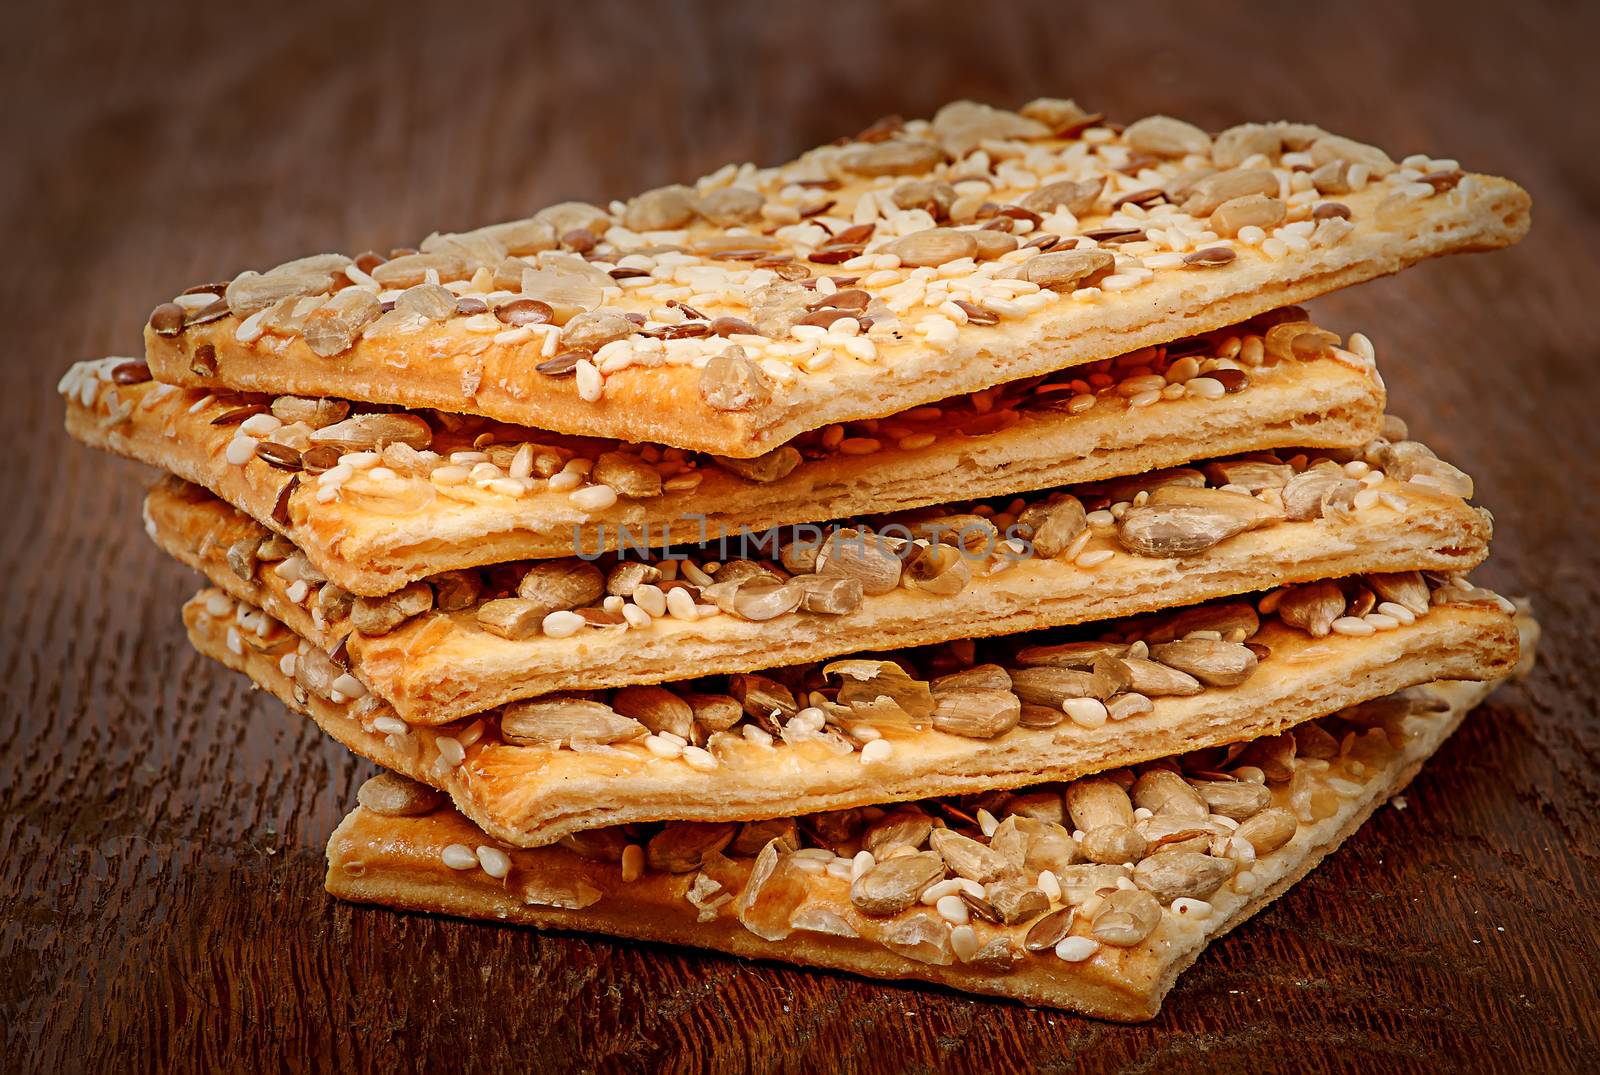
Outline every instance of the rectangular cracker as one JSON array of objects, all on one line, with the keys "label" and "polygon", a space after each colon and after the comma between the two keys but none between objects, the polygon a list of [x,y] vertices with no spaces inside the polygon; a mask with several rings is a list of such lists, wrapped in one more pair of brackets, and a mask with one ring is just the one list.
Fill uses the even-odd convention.
[{"label": "rectangular cracker", "polygon": [[[817,693],[794,695],[768,676],[701,679],[675,688],[632,688],[583,702],[585,728],[622,725],[621,710],[657,729],[671,729],[692,703],[715,715],[705,696],[737,695],[746,701],[733,729],[705,734],[707,725],[680,727],[707,747],[685,746],[661,731],[624,742],[537,745],[525,737],[551,717],[552,703],[573,712],[564,698],[523,703],[447,727],[408,726],[350,675],[323,661],[319,652],[264,614],[215,590],[204,591],[185,606],[184,620],[195,648],[252,679],[358,754],[448,792],[459,809],[498,840],[535,847],[587,829],[663,818],[716,821],[766,818],[1065,779],[1184,751],[1277,733],[1296,724],[1433,678],[1493,678],[1507,674],[1517,660],[1518,641],[1508,602],[1453,580],[1425,615],[1368,636],[1312,637],[1269,614],[1249,639],[1268,655],[1235,686],[1202,686],[1196,694],[1112,697],[1113,711],[1146,710],[1111,721],[1080,697],[1054,707],[1032,703],[1021,715],[1031,726],[951,724],[946,706],[930,722],[925,679],[904,681],[885,661],[860,661],[774,673],[792,683],[854,684],[829,717],[813,707],[790,717]],[[917,675],[937,677],[997,659],[1007,665],[1017,691],[1039,700],[1039,678],[1077,680],[1031,666],[1041,656],[1020,648],[1054,642],[1060,633],[999,640],[975,656],[969,643],[898,655],[916,661]],[[1237,603],[1101,627],[1158,638],[1206,624],[1247,626],[1258,618],[1249,604]],[[507,741],[508,721],[522,739]]]},{"label": "rectangular cracker", "polygon": [[[1418,155],[1397,165],[1384,153],[1302,124],[1242,125],[1213,138],[1186,123],[1155,116],[1126,127],[1047,123],[960,101],[928,123],[910,122],[881,140],[823,146],[777,169],[723,168],[688,188],[665,188],[606,208],[564,202],[522,222],[424,240],[425,254],[392,259],[322,255],[199,289],[157,309],[146,332],[146,358],[158,378],[175,384],[346,398],[483,415],[535,428],[651,441],[732,456],[757,457],[807,429],[868,418],[1204,331],[1400,269],[1428,256],[1513,244],[1528,229],[1529,196],[1513,183]],[[761,208],[749,221],[726,222],[741,201]],[[316,308],[329,288],[364,289]],[[873,231],[859,247],[841,244],[867,225]],[[793,321],[833,317],[828,328]],[[554,358],[561,376],[538,370]]]},{"label": "rectangular cracker", "polygon": [[[1001,824],[1026,825],[1020,876],[1009,885],[1040,893],[1006,901],[1016,922],[988,922],[963,900],[968,923],[955,924],[922,901],[890,915],[893,905],[871,904],[869,916],[851,898],[854,875],[878,865],[871,853],[857,865],[861,836],[841,841],[812,822],[792,830],[815,860],[803,863],[776,840],[755,855],[741,831],[733,844],[693,860],[650,855],[640,846],[671,834],[597,835],[531,851],[502,845],[448,806],[381,786],[396,779],[387,773],[362,789],[362,802],[329,838],[326,888],[338,898],[396,908],[677,944],[894,980],[918,981],[1121,1021],[1152,1019],[1179,975],[1213,941],[1268,905],[1351,835],[1377,807],[1401,790],[1494,683],[1439,682],[1307,725],[1300,738],[1308,744],[1334,742],[1337,750],[1320,771],[1297,758],[1271,774],[1269,806],[1256,801],[1228,813],[1248,815],[1234,836],[1230,817],[1213,814],[1192,823],[1208,850],[1206,875],[1190,870],[1176,899],[1168,870],[1141,865],[1130,877],[1137,893],[1159,890],[1162,898],[1094,891],[1129,873],[1123,866],[1056,866],[1074,884],[1062,885],[1048,864],[1061,862],[1055,817],[1074,827],[1058,787],[984,801]],[[981,843],[988,842],[966,803],[926,805],[929,816]],[[1128,905],[1155,923],[1143,940],[1107,916]],[[1192,757],[1157,763],[1216,780],[1212,760]],[[1143,824],[1152,835],[1181,832],[1186,823],[1161,813]],[[883,835],[903,813],[856,825],[877,826],[880,852],[896,846]],[[1059,957],[1047,942],[1062,932],[1072,937]],[[1225,760],[1227,774],[1253,759]]]},{"label": "rectangular cracker", "polygon": [[[81,441],[162,467],[210,490],[297,542],[320,572],[355,594],[380,595],[439,571],[632,543],[662,545],[712,535],[1004,494],[1159,469],[1203,456],[1287,447],[1355,449],[1378,435],[1384,393],[1371,364],[1292,312],[1279,325],[1261,322],[1084,369],[1017,384],[876,422],[802,435],[769,461],[777,480],[748,480],[706,455],[574,438],[454,416],[432,416],[380,459],[356,445],[342,452],[350,463],[314,474],[293,469],[317,433],[309,425],[259,431],[272,417],[245,421],[264,399],[141,383],[138,362],[117,360],[81,364],[63,380],[68,430]],[[1134,390],[1193,373],[1205,374],[1175,399]]]},{"label": "rectangular cracker", "polygon": [[[435,579],[433,609],[396,625],[353,616],[349,597],[306,581],[303,558],[258,563],[254,550],[271,547],[266,529],[196,487],[169,480],[153,488],[145,504],[146,528],[157,544],[238,599],[257,605],[324,650],[342,649],[351,668],[408,723],[439,725],[513,700],[561,691],[659,682],[696,674],[750,672],[850,653],[1004,634],[1135,614],[1290,584],[1371,572],[1465,571],[1486,557],[1491,527],[1487,515],[1453,494],[1387,477],[1367,487],[1345,478],[1344,490],[1366,490],[1362,508],[1292,521],[1283,518],[1181,557],[1142,556],[1124,547],[1108,516],[1063,550],[1042,545],[1021,560],[991,539],[961,554],[948,587],[902,574],[900,586],[860,596],[856,610],[836,615],[797,610],[760,621],[716,608],[709,588],[689,586],[683,572],[710,559],[724,561],[718,579],[746,569],[788,576],[775,548],[747,549],[751,559],[738,564],[713,546],[687,563],[660,560],[695,597],[695,620],[636,615],[661,594],[655,583],[611,600],[636,617],[606,613],[602,626],[541,628],[537,608],[524,626],[486,629],[478,617],[504,613],[526,563]],[[1065,490],[1090,509],[1134,498],[1174,472],[1148,477]],[[626,568],[605,557],[593,568],[565,560],[566,567],[587,572],[598,596],[603,571],[613,591],[625,588]],[[952,531],[985,523],[960,503],[940,508]],[[875,518],[880,534],[918,519],[911,514]],[[1234,462],[1210,466],[1212,485],[1239,474]],[[587,606],[598,617],[605,609],[597,595]],[[1001,522],[1019,513],[1007,504]],[[819,543],[821,530],[800,539]],[[535,576],[553,565],[533,564]]]}]

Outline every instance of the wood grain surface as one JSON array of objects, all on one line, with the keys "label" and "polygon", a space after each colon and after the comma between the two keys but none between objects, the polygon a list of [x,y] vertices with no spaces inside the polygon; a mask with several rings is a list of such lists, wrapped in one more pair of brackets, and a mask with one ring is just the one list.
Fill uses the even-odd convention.
[{"label": "wood grain surface", "polygon": [[[991,3],[618,3],[483,5],[180,6],[154,0],[140,5],[13,5],[0,38],[0,181],[8,255],[0,261],[0,415],[16,464],[7,468],[0,545],[9,583],[0,665],[0,1019],[4,1070],[1015,1070],[1600,1069],[1600,762],[1596,472],[1600,291],[1595,63],[1600,10],[1591,4],[1477,6],[1459,3],[1282,5]],[[1201,958],[1150,1025],[1123,1027],[949,994],[678,951],[339,906],[322,893],[322,844],[371,769],[187,649],[176,611],[197,582],[144,540],[137,505],[148,474],[65,441],[54,382],[73,359],[135,350],[147,311],[185,285],[318,250],[384,247],[527,212],[566,196],[609,197],[700,174],[728,159],[774,161],[894,111],[918,116],[961,94],[1012,106],[1040,93],[1071,95],[1120,119],[1167,110],[1217,128],[1248,119],[1306,118],[1402,152],[1427,151],[1521,180],[1535,195],[1535,232],[1519,249],[1434,264],[1321,301],[1318,316],[1376,339],[1397,414],[1475,477],[1499,530],[1488,580],[1534,598],[1547,630],[1540,671],[1484,707],[1416,782],[1405,811],[1386,809],[1307,881]]]}]

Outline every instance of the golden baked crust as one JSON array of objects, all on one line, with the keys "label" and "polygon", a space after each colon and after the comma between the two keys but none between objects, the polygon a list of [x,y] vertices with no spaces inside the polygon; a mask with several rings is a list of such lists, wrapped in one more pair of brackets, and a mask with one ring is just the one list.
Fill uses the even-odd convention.
[{"label": "golden baked crust", "polygon": [[[255,453],[284,435],[267,431],[253,441],[240,431],[242,416],[263,405],[259,398],[125,382],[138,375],[130,359],[79,364],[63,381],[69,433],[86,443],[162,467],[211,490],[300,546],[321,573],[351,592],[378,596],[439,571],[637,543],[661,545],[715,535],[1018,492],[1153,470],[1198,458],[1274,448],[1355,448],[1377,437],[1385,393],[1371,364],[1322,342],[1322,357],[1297,358],[1280,330],[1261,364],[1232,372],[1244,387],[1215,395],[1129,401],[1132,370],[1107,367],[1090,395],[1075,392],[1070,375],[1004,388],[979,400],[946,400],[941,408],[840,436],[807,436],[793,444],[805,459],[778,481],[752,482],[702,457],[650,469],[673,473],[648,496],[625,485],[621,499],[596,474],[512,477],[476,449],[487,436],[506,452],[525,442],[561,457],[594,459],[619,447],[614,442],[574,440],[526,429],[436,420],[428,455],[399,444],[381,460],[367,452],[348,453],[365,469],[337,468],[319,475],[283,469]],[[1212,350],[1262,337],[1244,329],[1195,342]],[[1173,360],[1164,354],[1136,368],[1166,372]],[[245,446],[243,459],[229,454],[235,442]]]},{"label": "golden baked crust", "polygon": [[[1420,156],[1402,163],[1302,124],[1245,125],[1260,149],[1244,157],[1195,129],[1173,142],[1098,126],[1060,138],[1001,119],[1011,130],[997,139],[950,138],[940,124],[909,123],[888,142],[822,147],[776,170],[724,169],[689,190],[649,193],[619,214],[589,206],[582,242],[566,241],[538,217],[503,230],[429,237],[425,255],[387,267],[374,257],[345,270],[337,257],[280,267],[277,276],[312,280],[276,307],[261,308],[261,276],[236,279],[223,300],[214,292],[183,296],[190,310],[165,307],[146,331],[146,356],[158,378],[176,384],[348,398],[485,415],[538,428],[652,441],[743,458],[759,455],[806,429],[894,413],[919,404],[1173,340],[1392,272],[1429,256],[1509,245],[1528,229],[1529,198],[1516,184]],[[691,206],[734,189],[761,204],[760,214],[729,227],[694,212],[661,215],[660,200]],[[345,324],[314,311],[328,288],[368,288],[347,331],[320,331],[317,353],[299,332]],[[401,310],[379,316],[380,301],[445,282],[439,321]],[[476,310],[547,299],[535,325],[518,325],[528,314],[453,313],[452,296]],[[1241,194],[1258,224],[1216,209]],[[825,329],[814,322],[831,308],[851,314]],[[572,356],[558,363],[564,377],[537,372],[558,353]],[[1041,188],[1063,182],[1088,184],[1079,195]],[[838,237],[856,227],[872,232],[851,246]],[[732,374],[712,364],[738,346]],[[1102,260],[1039,261],[1073,251]],[[840,289],[851,292],[850,305],[826,306]],[[909,161],[884,162],[885,147]]]},{"label": "golden baked crust", "polygon": [[[700,675],[784,667],[840,654],[988,636],[1136,614],[1289,584],[1372,572],[1468,570],[1487,556],[1490,528],[1487,516],[1458,497],[1390,479],[1369,488],[1401,505],[1398,510],[1382,499],[1364,510],[1274,525],[1237,535],[1198,554],[1162,560],[1124,551],[1112,527],[1096,527],[1074,558],[1026,558],[1012,564],[1001,554],[973,562],[973,579],[957,594],[934,593],[905,587],[863,597],[858,610],[840,616],[796,612],[759,622],[724,613],[690,621],[664,617],[643,627],[588,628],[573,636],[503,638],[478,624],[479,603],[450,612],[431,611],[380,635],[361,635],[345,614],[327,612],[318,587],[297,583],[270,564],[247,566],[248,578],[228,563],[229,549],[265,539],[265,528],[196,487],[169,479],[152,488],[145,505],[146,527],[159,546],[240,600],[256,605],[326,651],[343,643],[351,668],[409,724],[443,724],[513,700],[554,692],[681,679],[688,669]],[[1086,567],[1077,561],[1109,554],[1109,560]]]},{"label": "golden baked crust", "polygon": [[[1404,788],[1424,763],[1494,683],[1433,683],[1412,693],[1441,708],[1407,715],[1355,768],[1338,759],[1324,772],[1307,774],[1317,789],[1339,788],[1335,808],[1303,818],[1286,844],[1257,856],[1206,899],[1163,907],[1153,933],[1129,947],[1095,941],[1089,910],[1098,893],[1074,904],[1065,893],[1049,902],[1051,908],[1074,906],[1072,933],[1091,954],[1076,962],[1023,947],[1037,917],[1010,926],[971,920],[982,961],[966,962],[952,941],[958,927],[921,912],[931,924],[918,959],[886,945],[884,920],[862,914],[849,898],[850,878],[811,873],[789,919],[796,926],[781,936],[760,918],[744,925],[752,867],[761,859],[718,857],[697,872],[676,874],[650,870],[626,880],[623,865],[580,855],[565,845],[523,850],[501,846],[449,807],[419,816],[386,816],[358,806],[333,833],[328,846],[327,890],[341,899],[405,909],[687,945],[739,955],[844,970],[874,978],[917,980],[1125,1022],[1152,1018],[1178,976],[1209,944],[1273,901],[1350,836],[1381,803]],[[1273,785],[1273,806],[1293,809],[1290,784]],[[480,846],[486,861],[502,879],[470,860]],[[454,868],[445,864],[447,847],[467,861]]]},{"label": "golden baked crust", "polygon": [[[1317,640],[1272,618],[1250,639],[1270,653],[1241,685],[1153,699],[1145,712],[1085,727],[1075,717],[1048,728],[1016,726],[990,739],[950,734],[884,712],[873,727],[892,749],[873,755],[835,734],[789,734],[799,715],[787,720],[780,743],[769,733],[718,732],[705,750],[663,750],[664,736],[610,745],[540,746],[507,743],[495,714],[447,727],[409,726],[382,705],[311,692],[289,677],[304,672],[309,646],[263,614],[212,589],[191,600],[183,609],[190,640],[203,653],[248,676],[352,750],[386,767],[445,790],[463,812],[495,837],[520,846],[538,846],[587,829],[665,818],[726,821],[773,817],[1066,779],[1175,753],[1279,733],[1295,724],[1438,677],[1482,680],[1508,675],[1518,658],[1518,638],[1508,604],[1486,591],[1460,591],[1464,603],[1437,604],[1413,622],[1359,638],[1335,634]],[[349,677],[350,696],[362,694],[361,684]],[[280,662],[299,653],[289,673]]]}]

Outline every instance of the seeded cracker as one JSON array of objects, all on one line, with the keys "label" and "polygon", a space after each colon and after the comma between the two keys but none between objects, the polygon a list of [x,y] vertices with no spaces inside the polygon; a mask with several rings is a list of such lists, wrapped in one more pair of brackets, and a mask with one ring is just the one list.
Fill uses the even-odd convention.
[{"label": "seeded cracker", "polygon": [[928,121],[895,125],[885,138],[824,146],[776,169],[729,165],[689,186],[663,188],[607,207],[565,202],[520,221],[425,239],[414,253],[312,256],[179,297],[151,314],[145,356],[159,379],[179,385],[346,398],[483,415],[540,429],[638,439],[741,458],[759,457],[805,430],[874,417],[1220,326],[1389,272],[1436,254],[1510,245],[1527,230],[1529,199],[1515,184],[1420,155],[1402,159],[1307,124],[1246,124],[1212,135],[1168,117],[1147,117],[1122,130],[1102,124],[1058,128],[1006,111],[958,101]]}]

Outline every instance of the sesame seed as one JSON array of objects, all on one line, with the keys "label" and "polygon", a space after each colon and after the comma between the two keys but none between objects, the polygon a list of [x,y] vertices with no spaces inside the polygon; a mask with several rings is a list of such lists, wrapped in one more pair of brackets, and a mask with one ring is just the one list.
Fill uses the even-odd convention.
[{"label": "sesame seed", "polygon": [[232,465],[241,466],[254,457],[256,450],[256,440],[247,436],[237,436],[228,442],[224,453],[226,461]]},{"label": "sesame seed", "polygon": [[961,892],[962,886],[959,878],[952,878],[937,882],[925,889],[919,898],[919,902],[927,906],[935,906],[940,899]]},{"label": "sesame seed", "polygon": [[1115,556],[1115,551],[1111,549],[1098,549],[1082,553],[1073,561],[1077,565],[1084,568],[1092,568],[1110,560]]},{"label": "sesame seed", "polygon": [[696,621],[699,617],[698,608],[693,598],[687,590],[680,588],[675,588],[665,594],[666,611],[675,619],[687,621]]},{"label": "sesame seed", "polygon": [[1047,869],[1040,872],[1036,884],[1039,889],[1053,902],[1058,902],[1062,897],[1062,891],[1059,881],[1053,871]]},{"label": "sesame seed", "polygon": [[462,871],[475,869],[480,866],[478,856],[472,848],[464,844],[454,843],[446,846],[442,851],[441,857],[445,865],[454,870]]},{"label": "sesame seed", "polygon": [[1103,702],[1093,698],[1069,698],[1062,701],[1062,708],[1068,718],[1081,727],[1088,728],[1097,728],[1105,724],[1108,717],[1108,712]]},{"label": "sesame seed", "polygon": [[1178,917],[1185,917],[1199,920],[1210,917],[1213,912],[1212,904],[1204,900],[1188,897],[1179,897],[1171,903],[1171,912]]},{"label": "sesame seed", "polygon": [[1055,949],[1056,955],[1062,960],[1073,963],[1082,962],[1093,956],[1100,946],[1098,941],[1088,937],[1080,936],[1068,936],[1058,943]]},{"label": "sesame seed", "polygon": [[438,736],[435,740],[435,745],[440,757],[448,766],[453,767],[461,765],[465,759],[465,748],[458,739],[450,736]]},{"label": "sesame seed", "polygon": [[867,850],[863,850],[856,853],[852,861],[851,877],[852,881],[873,868],[876,863],[873,853]]},{"label": "sesame seed", "polygon": [[496,879],[503,879],[509,874],[512,864],[509,855],[500,849],[484,845],[476,848],[475,857],[485,873],[489,876]]},{"label": "sesame seed", "polygon": [[643,874],[645,863],[645,856],[643,848],[636,844],[628,844],[623,850],[621,861],[621,878],[624,883],[631,883],[637,880]]},{"label": "sesame seed", "polygon": [[364,684],[354,676],[348,673],[342,673],[333,681],[332,688],[350,699],[358,699],[363,697],[368,693]]},{"label": "sesame seed", "polygon": [[1331,630],[1337,634],[1353,637],[1365,637],[1376,633],[1376,628],[1365,620],[1350,616],[1343,616],[1334,620],[1331,625]]},{"label": "sesame seed", "polygon": [[888,740],[880,738],[869,741],[861,747],[860,758],[862,764],[871,764],[886,761],[893,755],[893,746]]},{"label": "sesame seed", "polygon": [[600,511],[615,505],[618,499],[616,490],[606,485],[594,485],[578,489],[570,494],[569,499],[578,507],[586,511]]},{"label": "sesame seed", "polygon": [[566,638],[574,635],[583,628],[585,621],[579,614],[569,611],[557,611],[548,614],[542,621],[541,628],[544,635],[553,638]]},{"label": "sesame seed", "polygon": [[673,742],[662,735],[653,734],[645,737],[644,744],[650,753],[661,758],[670,759],[679,757],[683,752],[682,744]]},{"label": "sesame seed", "polygon": [[966,924],[970,918],[967,903],[959,895],[947,895],[938,899],[935,905],[936,912],[949,923],[956,924]]}]

